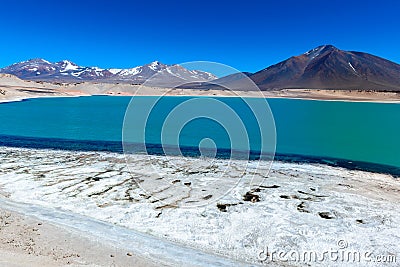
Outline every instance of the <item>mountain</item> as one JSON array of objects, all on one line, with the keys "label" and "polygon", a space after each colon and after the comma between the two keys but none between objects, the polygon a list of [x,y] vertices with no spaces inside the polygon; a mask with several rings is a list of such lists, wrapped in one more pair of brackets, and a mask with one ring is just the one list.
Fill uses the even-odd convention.
[{"label": "mountain", "polygon": [[201,82],[197,82],[185,83],[177,88],[187,89],[210,90],[210,89],[215,90],[222,90],[226,89],[231,90],[259,90],[254,84],[253,88],[249,88],[249,79],[248,77],[252,75],[252,73],[246,72],[237,72],[239,73],[234,73],[220,78],[209,81]]},{"label": "mountain", "polygon": [[[152,63],[130,69],[124,69],[119,71],[115,71],[115,75],[113,78],[114,80],[122,82],[127,81],[134,81],[141,84],[147,82],[146,84],[150,86],[164,86],[173,85],[177,83],[185,82],[190,81],[208,81],[216,79],[217,77],[210,73],[203,71],[193,70],[189,70],[179,65],[167,65],[157,61],[152,62]],[[152,78],[150,81],[147,81],[151,76]]]},{"label": "mountain", "polygon": [[181,86],[181,88],[192,88],[204,90],[229,88],[232,90],[259,90],[247,80],[250,79],[262,90],[301,89],[328,89],[359,90],[400,91],[400,65],[382,58],[366,53],[350,51],[343,51],[331,45],[323,45],[308,51],[301,55],[292,57],[255,73],[236,73],[215,80],[195,83],[191,83]]},{"label": "mountain", "polygon": [[190,81],[209,81],[217,78],[213,74],[203,71],[189,70],[177,65],[167,65],[157,61],[141,66],[129,69],[103,69],[96,67],[82,67],[68,60],[52,63],[43,59],[33,59],[17,63],[1,69],[0,73],[12,74],[24,80],[30,80],[56,82],[79,82],[92,81],[110,83],[126,83],[141,84],[157,73],[157,79],[166,85],[175,83],[187,79]]},{"label": "mountain", "polygon": [[262,90],[299,89],[332,89],[355,90],[375,90],[400,91],[400,65],[385,59],[366,53],[351,51],[343,51],[331,45],[322,45],[297,56],[292,57],[255,73],[236,73],[218,79],[210,73],[202,71],[189,70],[179,65],[167,65],[157,61],[130,69],[103,69],[95,67],[81,67],[72,62],[66,60],[54,63],[41,59],[34,59],[14,64],[4,68],[0,69],[0,73],[12,74],[22,79],[55,82],[76,82],[91,81],[109,83],[119,83],[142,84],[153,76],[152,82],[145,85],[157,87],[174,87],[181,84],[180,88],[190,88],[204,90],[229,88],[233,90],[258,90],[255,86],[248,83],[249,78]]},{"label": "mountain", "polygon": [[53,81],[63,81],[67,82],[71,81],[88,80],[92,80],[100,78],[104,78],[112,76],[112,73],[106,70],[94,67],[81,67],[72,62],[65,60],[59,62],[53,63],[43,59],[32,59],[30,60],[16,63],[7,67],[0,69],[0,73],[5,73],[15,75],[21,79],[28,80]]},{"label": "mountain", "polygon": [[292,57],[286,60],[255,73],[249,76],[259,87],[262,90],[269,90],[291,88],[328,89],[392,90],[396,91],[400,91],[400,65],[382,58],[366,53],[350,51],[343,51],[331,45],[324,45],[315,48],[301,55]]}]

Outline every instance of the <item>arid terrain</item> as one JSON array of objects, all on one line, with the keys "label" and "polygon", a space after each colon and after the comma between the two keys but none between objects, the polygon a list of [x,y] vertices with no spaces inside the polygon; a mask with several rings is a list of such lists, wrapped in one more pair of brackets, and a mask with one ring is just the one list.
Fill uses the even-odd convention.
[{"label": "arid terrain", "polygon": [[0,265],[9,267],[26,266],[39,267],[64,266],[160,266],[160,264],[138,256],[128,250],[126,251],[119,249],[111,244],[105,244],[91,236],[84,236],[80,233],[64,227],[57,226],[39,219],[25,216],[9,210],[0,209]]},{"label": "arid terrain", "polygon": [[87,82],[79,83],[55,83],[32,81],[25,81],[9,74],[0,74],[0,102],[7,102],[30,98],[45,97],[58,97],[98,95],[133,96],[133,95],[152,96],[166,95],[167,96],[227,96],[250,97],[283,98],[290,98],[328,100],[361,101],[378,102],[396,102],[400,101],[400,93],[396,92],[382,92],[367,90],[331,90],[309,89],[287,89],[272,91],[241,91],[219,90],[206,90],[190,89],[170,88],[148,87],[139,85],[100,83]]}]

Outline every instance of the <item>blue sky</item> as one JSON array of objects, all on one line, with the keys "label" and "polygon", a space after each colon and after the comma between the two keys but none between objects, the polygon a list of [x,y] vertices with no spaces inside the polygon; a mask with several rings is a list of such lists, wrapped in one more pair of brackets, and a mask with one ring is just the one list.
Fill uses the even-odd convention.
[{"label": "blue sky", "polygon": [[224,63],[240,70],[254,72],[294,55],[300,54],[321,44],[332,44],[341,49],[367,52],[400,63],[400,1],[341,1],[290,1],[286,0],[272,1],[210,1],[206,0],[194,1],[121,1],[117,0],[99,1],[7,1],[3,1],[0,13],[1,30],[0,35],[0,67],[31,58],[44,58],[51,61],[68,59],[84,66],[91,66],[125,68],[145,64],[155,60],[169,64],[200,60]]}]

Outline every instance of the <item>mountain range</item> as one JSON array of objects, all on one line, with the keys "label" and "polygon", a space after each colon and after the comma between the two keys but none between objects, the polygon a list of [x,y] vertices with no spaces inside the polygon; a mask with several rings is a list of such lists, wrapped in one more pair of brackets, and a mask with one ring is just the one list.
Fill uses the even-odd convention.
[{"label": "mountain range", "polygon": [[367,53],[352,51],[343,51],[331,45],[322,45],[308,51],[301,55],[295,56],[254,73],[237,73],[219,78],[208,72],[184,69],[181,65],[167,65],[157,61],[130,69],[103,69],[95,67],[82,67],[66,60],[54,63],[41,59],[34,59],[14,64],[4,68],[0,69],[0,73],[12,74],[22,79],[29,80],[68,82],[97,81],[111,83],[122,83],[141,84],[158,72],[157,85],[163,85],[167,87],[170,82],[177,79],[181,80],[198,81],[181,86],[179,88],[215,89],[223,87],[245,90],[253,90],[254,87],[246,88],[246,81],[249,77],[261,90],[299,89],[324,89],[400,91],[400,65],[385,59]]},{"label": "mountain range", "polygon": [[84,82],[91,81],[111,83],[122,83],[141,84],[158,72],[159,79],[166,81],[171,81],[177,79],[185,80],[190,78],[201,81],[209,81],[218,78],[210,73],[203,71],[189,70],[178,65],[167,65],[157,61],[152,62],[149,64],[128,69],[103,69],[96,67],[85,67],[79,66],[71,61],[65,60],[53,63],[43,59],[32,59],[30,60],[13,64],[4,68],[0,69],[0,73],[12,74],[23,80],[31,80],[53,82]]}]

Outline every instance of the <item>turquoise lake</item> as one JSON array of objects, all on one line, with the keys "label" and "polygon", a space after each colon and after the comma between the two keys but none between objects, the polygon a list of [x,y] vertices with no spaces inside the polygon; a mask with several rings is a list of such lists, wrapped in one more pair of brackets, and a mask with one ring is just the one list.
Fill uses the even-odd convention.
[{"label": "turquoise lake", "polygon": [[[371,163],[400,167],[400,140],[399,136],[400,124],[400,104],[302,100],[288,99],[267,99],[268,103],[272,111],[276,126],[276,153],[284,155],[298,155],[309,156],[328,160],[332,158]],[[42,142],[50,142],[56,140],[58,145],[73,146],[74,141],[87,141],[93,145],[103,142],[113,144],[117,147],[120,143],[125,112],[132,97],[90,96],[92,97],[60,98],[41,98],[0,104],[0,138],[3,145],[29,146],[28,139],[34,146]],[[193,121],[181,130],[180,145],[197,147],[200,141],[205,138],[213,139],[218,148],[229,148],[229,137],[223,127],[217,123],[203,119]],[[170,110],[192,97],[163,97],[146,127],[146,142],[156,144],[161,142],[160,135],[163,120]],[[257,126],[249,111],[242,107],[239,98],[215,98],[232,108],[240,116],[248,130],[251,150],[257,151],[261,142]],[[137,97],[136,100],[146,102],[150,97]],[[252,99],[248,101],[267,101],[264,99]],[[109,150],[114,150],[111,144]]]}]

